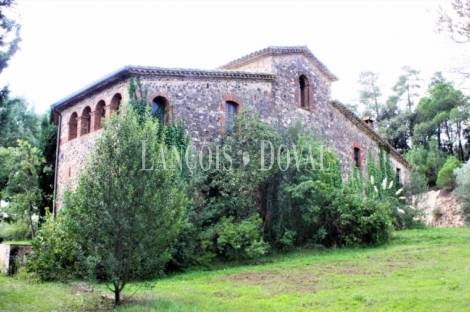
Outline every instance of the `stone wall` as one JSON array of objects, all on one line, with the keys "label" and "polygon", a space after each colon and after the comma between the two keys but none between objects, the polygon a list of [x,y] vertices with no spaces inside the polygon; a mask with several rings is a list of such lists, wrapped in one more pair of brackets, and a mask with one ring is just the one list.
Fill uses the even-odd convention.
[{"label": "stone wall", "polygon": [[[340,103],[331,101],[331,83],[336,79],[313,55],[295,52],[300,49],[291,50],[292,52],[254,55],[252,59],[237,61],[224,68],[237,71],[208,71],[163,69],[155,68],[137,68],[141,81],[148,89],[148,100],[149,105],[156,96],[163,96],[168,102],[173,120],[182,120],[195,145],[199,146],[219,141],[220,130],[224,131],[225,113],[225,102],[229,100],[234,101],[241,107],[247,107],[264,121],[273,124],[280,124],[286,127],[300,120],[306,129],[313,129],[317,137],[339,154],[342,172],[345,179],[354,165],[354,148],[360,149],[360,163],[365,167],[369,151],[374,155],[378,154],[378,143],[387,143]],[[77,101],[70,101],[59,108],[63,117],[62,123],[58,178],[58,200],[66,187],[74,188],[77,174],[84,165],[87,156],[101,130],[99,128],[99,103],[105,103],[107,117],[117,108],[112,100],[115,94],[120,94],[124,104],[128,97],[127,92],[129,76],[83,96]],[[70,140],[69,133],[71,116],[75,113],[80,117],[87,111],[90,107],[92,124],[90,133],[83,132],[83,127],[77,129],[78,137]],[[403,176],[401,182],[405,182],[409,176],[409,166],[402,156],[393,151],[392,162],[395,167],[400,168]],[[300,98],[299,79],[301,75],[307,79],[306,96],[308,105],[301,107]]]},{"label": "stone wall", "polygon": [[15,270],[13,267],[19,262],[20,265],[25,265],[27,261],[27,256],[32,252],[32,246],[28,245],[0,244],[0,273],[10,274],[11,270]]},{"label": "stone wall", "polygon": [[225,115],[225,96],[232,95],[238,98],[239,105],[250,107],[254,113],[262,115],[268,114],[271,109],[271,80],[225,79],[179,79],[163,77],[142,77],[143,83],[148,87],[149,93],[148,103],[150,103],[155,96],[163,94],[171,104],[174,119],[177,120],[183,119],[185,127],[195,144],[217,142],[218,134],[223,128],[222,122]]}]

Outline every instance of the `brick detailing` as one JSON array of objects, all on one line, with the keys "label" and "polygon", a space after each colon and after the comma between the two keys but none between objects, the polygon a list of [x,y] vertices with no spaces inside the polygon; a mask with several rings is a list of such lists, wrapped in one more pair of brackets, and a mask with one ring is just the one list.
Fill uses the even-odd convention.
[{"label": "brick detailing", "polygon": [[96,104],[95,109],[91,114],[92,125],[91,126],[91,131],[95,131],[101,129],[102,127],[102,119],[105,118],[106,114],[106,110],[105,109],[106,105],[104,101],[105,100],[101,100]]},{"label": "brick detailing", "polygon": [[67,125],[68,125],[68,140],[72,140],[76,138],[77,136],[77,114],[75,111],[71,116]]},{"label": "brick detailing", "polygon": [[[338,155],[344,180],[353,167],[353,146],[359,146],[361,153],[361,165],[366,165],[365,161],[370,152],[373,157],[378,155],[380,146],[388,144],[363,121],[337,101],[331,101],[331,84],[334,79],[318,63],[313,61],[305,47],[281,48],[269,48],[255,57],[234,64],[238,72],[224,70],[210,71],[167,69],[148,67],[127,67],[106,77],[87,88],[53,105],[53,108],[64,116],[61,132],[61,143],[58,168],[57,193],[59,204],[63,193],[67,188],[74,189],[79,172],[85,165],[86,159],[96,140],[102,133],[98,124],[98,103],[103,100],[107,118],[113,110],[117,109],[117,102],[122,101],[126,103],[129,77],[140,77],[143,85],[151,95],[147,100],[150,104],[155,97],[160,96],[167,99],[173,120],[184,120],[184,126],[194,145],[200,149],[201,145],[220,142],[220,132],[226,129],[226,102],[236,102],[238,112],[243,105],[267,123],[288,127],[300,121],[306,131],[312,130],[317,138]],[[77,113],[81,113],[88,105],[92,110],[91,114],[93,122],[91,133],[77,138]],[[390,154],[393,167],[400,168],[404,182],[409,179],[410,165],[402,155],[392,149]],[[309,110],[301,108],[299,102],[298,85],[301,74],[305,76],[308,81]],[[74,169],[72,178],[68,179],[69,167]]]},{"label": "brick detailing", "polygon": [[114,112],[119,110],[122,99],[122,95],[119,93],[115,93],[117,94],[114,94],[110,102],[109,106],[110,112]]},{"label": "brick detailing", "polygon": [[85,135],[89,133],[91,129],[90,126],[90,116],[91,110],[89,106],[87,106],[83,111],[81,116],[78,119],[78,132],[80,136],[81,136]]},{"label": "brick detailing", "polygon": [[237,115],[241,112],[242,102],[240,98],[233,94],[226,94],[222,96],[222,101],[220,105],[220,123],[221,125],[220,130],[221,132],[225,132],[226,128],[226,103],[228,102],[232,102],[237,104],[237,109],[236,113]]},{"label": "brick detailing", "polygon": [[295,87],[294,85],[295,90],[296,104],[301,108],[313,112],[314,108],[314,103],[313,88],[310,83],[307,74],[303,73],[299,73],[298,78],[294,81]]},{"label": "brick detailing", "polygon": [[365,160],[363,159],[364,155],[363,155],[364,153],[360,144],[356,142],[355,141],[352,145],[352,151],[351,158],[353,162],[353,166],[355,165],[356,151],[358,151],[358,163],[357,167],[361,168],[363,167],[363,163],[365,163]]},{"label": "brick detailing", "polygon": [[153,92],[148,98],[148,103],[153,106],[153,102],[156,98],[160,97],[164,99],[165,107],[165,114],[164,116],[165,120],[165,124],[171,123],[173,120],[173,106],[170,100],[170,98],[166,93],[162,92]]}]

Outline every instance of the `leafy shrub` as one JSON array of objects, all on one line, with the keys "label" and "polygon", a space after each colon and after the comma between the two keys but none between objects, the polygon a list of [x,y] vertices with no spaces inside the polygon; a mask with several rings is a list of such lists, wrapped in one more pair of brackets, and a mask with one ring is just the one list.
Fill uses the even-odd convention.
[{"label": "leafy shrub", "polygon": [[361,194],[351,193],[340,190],[335,195],[331,206],[323,210],[322,220],[328,233],[329,245],[345,245],[350,246],[370,244],[381,244],[389,241],[392,228],[391,209],[389,202],[379,200],[375,198],[364,198]]},{"label": "leafy shrub", "polygon": [[68,225],[69,220],[65,213],[60,213],[55,220],[49,212],[46,217],[46,222],[43,223],[37,235],[32,242],[33,250],[28,260],[28,271],[37,274],[41,279],[46,281],[57,280],[65,280],[72,277],[76,277],[80,275],[80,261],[82,257],[81,248]]},{"label": "leafy shrub", "polygon": [[455,177],[454,170],[460,167],[461,163],[459,162],[455,156],[449,156],[443,166],[441,170],[439,171],[437,180],[436,184],[439,188],[447,190],[452,190],[455,186]]},{"label": "leafy shrub", "polygon": [[408,186],[407,184],[407,191],[409,191],[412,196],[421,194],[426,193],[429,189],[427,182],[427,179],[425,175],[416,170],[412,170],[410,176],[410,181]]},{"label": "leafy shrub", "polygon": [[452,193],[457,196],[457,198],[461,201],[465,219],[470,223],[470,160],[460,168],[454,169],[454,173],[456,176],[456,182],[457,186]]},{"label": "leafy shrub", "polygon": [[256,216],[255,215],[238,223],[234,223],[234,218],[230,217],[224,218],[202,234],[202,243],[203,249],[214,255],[218,255],[225,259],[230,260],[249,259],[259,257],[265,254],[269,248],[269,244],[263,241],[260,233],[260,229],[262,225],[262,220]]}]

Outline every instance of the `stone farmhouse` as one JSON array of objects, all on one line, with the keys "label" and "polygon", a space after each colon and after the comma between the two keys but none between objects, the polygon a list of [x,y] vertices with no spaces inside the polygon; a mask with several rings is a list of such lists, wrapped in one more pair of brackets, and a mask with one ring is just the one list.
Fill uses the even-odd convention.
[{"label": "stone farmhouse", "polygon": [[[126,102],[129,79],[138,76],[149,91],[148,103],[156,110],[163,111],[165,122],[184,118],[185,126],[195,145],[214,142],[221,130],[231,127],[234,117],[244,105],[268,123],[280,123],[287,126],[301,120],[302,124],[312,126],[321,140],[339,155],[344,176],[354,166],[362,167],[366,164],[369,150],[377,154],[380,146],[389,145],[373,129],[373,121],[369,119],[360,119],[342,104],[331,99],[331,84],[338,79],[305,46],[288,47],[269,47],[233,61],[214,70],[181,69],[135,66],[125,66],[52,105],[51,110],[52,121],[59,126],[58,133],[55,196],[56,207],[60,207],[60,198],[67,184],[73,186],[77,173],[83,166],[88,153],[102,129],[102,120],[119,109],[121,103]],[[402,155],[390,147],[391,160],[402,183],[408,181],[411,167]]]}]

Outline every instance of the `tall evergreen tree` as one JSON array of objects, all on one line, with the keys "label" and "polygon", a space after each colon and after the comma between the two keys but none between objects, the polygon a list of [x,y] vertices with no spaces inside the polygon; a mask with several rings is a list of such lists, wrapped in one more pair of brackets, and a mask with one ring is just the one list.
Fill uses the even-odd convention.
[{"label": "tall evergreen tree", "polygon": [[[182,217],[187,204],[185,185],[179,178],[177,170],[169,168],[177,164],[176,156],[165,144],[165,132],[159,134],[158,119],[148,117],[142,120],[129,104],[119,114],[115,114],[105,125],[103,135],[98,139],[85,168],[81,172],[75,192],[65,197],[64,207],[74,224],[73,230],[87,256],[86,266],[91,277],[98,275],[115,294],[115,304],[119,304],[121,291],[129,281],[155,277],[171,256],[171,252],[182,224]],[[143,158],[147,159],[147,166],[143,162]]]},{"label": "tall evergreen tree", "polygon": [[419,75],[420,71],[410,68],[409,66],[405,66],[401,68],[404,72],[404,74],[400,75],[398,80],[396,84],[392,88],[393,91],[395,91],[399,99],[405,102],[406,106],[408,107],[408,111],[411,112],[414,104],[414,99],[418,96],[417,89],[421,88]]},{"label": "tall evergreen tree", "polygon": [[380,102],[379,97],[382,95],[378,81],[379,77],[379,74],[370,71],[360,72],[359,80],[359,84],[363,87],[360,91],[359,102],[365,106],[367,112],[372,114],[374,119],[378,121],[381,119],[380,112],[382,105]]}]

